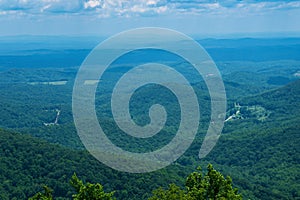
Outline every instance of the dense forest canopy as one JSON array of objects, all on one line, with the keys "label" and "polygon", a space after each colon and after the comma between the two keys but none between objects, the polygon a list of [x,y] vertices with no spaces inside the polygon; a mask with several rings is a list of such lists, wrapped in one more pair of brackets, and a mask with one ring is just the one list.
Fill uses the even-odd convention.
[{"label": "dense forest canopy", "polygon": [[[73,120],[71,103],[73,84],[79,65],[90,50],[92,42],[87,46],[70,49],[44,49],[34,48],[34,42],[25,49],[12,51],[9,55],[2,53],[0,58],[0,199],[27,199],[38,193],[45,184],[53,191],[51,195],[57,199],[71,199],[76,191],[69,183],[74,171],[83,183],[100,183],[106,193],[114,192],[114,197],[118,199],[128,199],[169,198],[169,195],[179,195],[187,199],[193,194],[197,194],[187,182],[186,177],[195,178],[204,176],[208,170],[193,172],[200,165],[204,170],[209,162],[221,173],[232,178],[232,188],[239,188],[239,193],[246,199],[297,199],[300,195],[299,173],[300,163],[299,133],[300,109],[300,75],[299,38],[283,39],[246,39],[222,40],[209,39],[200,41],[215,60],[224,80],[228,102],[225,125],[222,134],[217,144],[207,157],[199,161],[198,154],[210,121],[210,97],[203,79],[195,79],[191,70],[187,69],[184,73],[192,82],[192,86],[198,96],[201,114],[199,130],[192,145],[176,162],[164,169],[145,174],[133,174],[116,171],[100,163],[86,151],[77,134]],[[112,119],[107,100],[110,96],[106,92],[112,87],[109,82],[98,88],[96,96],[97,117],[112,141],[128,151],[139,152],[146,152],[162,147],[171,140],[178,125],[179,107],[176,98],[164,88],[153,85],[142,88],[135,93],[130,103],[133,120],[142,126],[149,122],[148,111],[151,105],[162,101],[167,111],[173,114],[160,134],[156,137],[141,141],[131,137],[124,137]],[[121,63],[115,63],[117,67],[105,74],[108,80],[115,78],[124,70]],[[174,67],[184,71],[186,62],[175,62]],[[155,90],[156,96],[148,92]],[[45,188],[45,193],[51,192]],[[230,179],[223,179],[229,183]]]}]

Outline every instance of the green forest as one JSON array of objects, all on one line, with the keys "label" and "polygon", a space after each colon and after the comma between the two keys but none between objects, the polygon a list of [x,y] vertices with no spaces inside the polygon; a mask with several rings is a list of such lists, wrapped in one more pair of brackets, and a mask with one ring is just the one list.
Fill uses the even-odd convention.
[{"label": "green forest", "polygon": [[[207,167],[207,172],[204,176],[199,166],[198,171],[191,173],[187,178],[185,182],[185,190],[174,184],[170,184],[168,189],[159,188],[153,191],[153,196],[148,199],[150,200],[193,200],[216,199],[228,199],[237,200],[242,199],[242,195],[238,194],[238,189],[232,187],[232,180],[228,175],[225,179],[222,174],[213,168],[213,167],[210,163]],[[100,183],[93,184],[89,183],[84,184],[83,181],[79,179],[75,173],[74,173],[70,181],[70,183],[77,193],[72,195],[73,200],[82,200],[87,199],[96,200],[100,200],[104,199],[111,200],[116,199],[112,196],[114,196],[114,192],[106,193]],[[44,185],[44,192],[39,192],[32,197],[29,198],[29,200],[53,200],[52,190],[48,187]]]},{"label": "green forest", "polygon": [[[244,198],[259,199],[289,199],[298,198],[300,189],[298,181],[299,175],[299,123],[300,118],[299,113],[300,81],[296,81],[278,89],[273,90],[248,98],[237,99],[243,105],[259,105],[272,112],[264,122],[251,117],[240,120],[233,120],[226,123],[223,134],[215,148],[204,160],[200,161],[196,157],[201,139],[195,141],[190,149],[177,161],[165,169],[147,174],[128,174],[113,170],[101,164],[79,146],[71,148],[76,143],[71,140],[66,142],[58,135],[51,137],[51,142],[57,139],[57,144],[51,144],[47,142],[47,136],[42,139],[35,138],[28,134],[21,134],[1,129],[0,139],[1,147],[1,171],[0,176],[1,183],[0,188],[1,199],[25,199],[34,195],[44,184],[53,189],[53,196],[57,199],[71,198],[73,191],[69,181],[74,171],[84,182],[101,183],[106,191],[114,191],[114,196],[118,199],[145,199],[150,198],[153,190],[162,187],[161,192],[176,189],[183,188],[186,177],[200,164],[203,168],[210,162],[223,173],[232,177],[234,186],[238,188]],[[53,134],[71,126],[62,122],[61,126],[45,127],[39,131],[48,129],[48,135]],[[15,129],[25,132],[38,130],[34,127],[30,129]],[[177,184],[179,188],[168,188],[171,183]],[[65,138],[68,132],[62,132]],[[61,144],[68,144],[67,147]],[[74,132],[68,130],[70,134]]]},{"label": "green forest", "polygon": [[[193,73],[184,62],[176,60],[175,64],[167,61],[192,80],[192,86],[199,100],[200,116],[199,129],[191,146],[180,158],[167,167],[150,173],[128,173],[115,170],[103,164],[93,157],[84,147],[77,133],[72,114],[72,93],[74,81],[80,63],[89,51],[85,49],[68,50],[56,52],[35,50],[24,55],[0,55],[0,200],[45,199],[65,200],[70,199],[126,199],[130,200],[189,199],[300,199],[300,103],[299,56],[294,50],[300,47],[282,39],[274,39],[275,46],[262,39],[218,40],[209,39],[201,41],[215,60],[223,78],[227,97],[227,111],[222,134],[213,150],[204,159],[199,159],[198,154],[209,125],[211,112],[210,96],[205,83],[202,79],[194,79]],[[117,65],[105,74],[108,81],[97,88],[95,105],[98,119],[110,140],[120,148],[133,152],[148,152],[159,148],[170,142],[179,126],[180,107],[173,93],[154,84],[142,87],[133,94],[130,104],[132,119],[139,125],[144,125],[150,122],[148,112],[151,105],[158,103],[164,106],[169,115],[164,128],[154,137],[140,140],[122,132],[112,118],[109,99],[113,86],[111,82],[116,79],[123,73],[129,70],[128,66],[121,68],[123,63],[114,63]],[[283,54],[266,52],[269,47],[287,52]],[[44,66],[38,66],[43,60]],[[267,42],[267,46],[260,45]],[[61,61],[61,66],[56,62]]]}]

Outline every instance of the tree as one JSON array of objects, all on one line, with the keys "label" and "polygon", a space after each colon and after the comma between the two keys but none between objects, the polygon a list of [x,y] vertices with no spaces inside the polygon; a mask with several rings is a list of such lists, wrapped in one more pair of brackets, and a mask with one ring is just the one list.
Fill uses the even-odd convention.
[{"label": "tree", "polygon": [[32,197],[29,198],[29,200],[53,200],[52,193],[53,192],[52,189],[48,188],[50,187],[44,186],[43,185],[44,193],[39,192]]},{"label": "tree", "polygon": [[[106,193],[104,192],[103,187],[102,185],[98,183],[94,184],[90,183],[83,184],[82,180],[79,179],[75,173],[74,173],[69,183],[73,186],[77,193],[73,195],[72,196],[74,200],[113,200],[116,198],[113,198],[114,192]],[[53,192],[49,187],[45,186],[43,186],[44,190],[44,193],[39,192],[29,199],[30,200],[53,200],[52,193]]]},{"label": "tree", "polygon": [[207,175],[203,176],[201,168],[199,166],[198,171],[192,173],[188,176],[185,184],[186,188],[185,190],[180,189],[177,185],[171,184],[167,190],[160,188],[154,191],[153,192],[153,196],[148,200],[165,200],[169,199],[190,200],[223,200],[227,199],[234,200],[242,200],[242,195],[238,194],[238,190],[232,187],[232,180],[228,175],[226,178],[219,172],[215,170],[210,163],[207,168]]},{"label": "tree", "polygon": [[181,188],[174,184],[170,184],[168,190],[165,190],[161,188],[157,188],[159,189],[153,191],[153,195],[154,194],[149,200],[185,200],[189,199],[193,200],[190,198],[187,197],[189,196],[185,193],[187,192],[181,189]]},{"label": "tree", "polygon": [[75,173],[74,173],[70,181],[71,184],[75,189],[77,193],[77,194],[72,195],[73,199],[76,200],[113,200],[114,198],[113,199],[114,192],[106,193],[104,192],[103,187],[102,185],[98,183],[94,184],[90,183],[82,184],[84,183],[80,180],[78,178]]},{"label": "tree", "polygon": [[[170,184],[168,189],[159,188],[153,191],[153,196],[148,199],[151,200],[228,200],[226,199],[235,200],[242,200],[242,196],[239,194],[237,189],[232,187],[232,180],[228,175],[225,179],[221,173],[214,169],[210,163],[207,167],[207,172],[204,176],[200,167],[198,167],[197,171],[192,173],[187,177],[185,185],[185,189],[182,189],[178,186],[174,184]],[[114,192],[106,193],[104,192],[103,187],[100,183],[93,184],[89,183],[84,184],[82,180],[79,179],[75,173],[74,173],[69,183],[73,186],[77,193],[72,196],[74,200],[114,200]],[[46,186],[44,186],[44,193],[39,192],[28,200],[53,200],[52,194],[52,190]]]}]

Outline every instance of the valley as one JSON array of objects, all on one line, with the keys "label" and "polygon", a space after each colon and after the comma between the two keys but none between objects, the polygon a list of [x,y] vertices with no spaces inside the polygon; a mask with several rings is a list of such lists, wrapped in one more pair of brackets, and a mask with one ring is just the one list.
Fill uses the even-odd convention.
[{"label": "valley", "polygon": [[[190,148],[180,158],[167,168],[146,174],[133,174],[116,171],[99,162],[86,151],[77,133],[72,114],[72,95],[74,79],[81,63],[97,39],[83,46],[79,41],[72,50],[70,43],[67,50],[61,46],[39,52],[40,46],[31,46],[27,49],[17,50],[12,49],[10,55],[0,54],[0,161],[0,199],[26,199],[36,193],[44,183],[55,190],[54,196],[58,199],[70,199],[72,189],[68,182],[74,172],[85,181],[100,182],[107,191],[115,191],[117,199],[146,199],[150,197],[153,190],[161,186],[167,188],[171,182],[183,186],[185,177],[200,165],[204,170],[209,162],[224,174],[232,177],[234,186],[238,188],[245,199],[300,199],[299,169],[300,165],[300,131],[300,81],[298,76],[300,69],[300,38],[275,38],[271,42],[267,39],[250,39],[244,38],[238,40],[208,39],[199,40],[214,59],[222,75],[227,95],[227,116],[222,134],[217,144],[206,158],[199,160],[198,154],[210,121],[210,97],[203,79],[197,79],[187,63],[169,57],[163,58],[156,54],[162,52],[151,52],[152,57],[147,57],[147,60],[162,61],[169,64],[188,77],[199,100],[200,112],[200,125],[195,139]],[[180,107],[173,93],[156,85],[149,85],[136,91],[131,100],[130,105],[132,118],[137,124],[144,125],[150,122],[148,111],[152,104],[161,103],[169,113],[165,128],[153,138],[140,139],[129,136],[119,129],[113,119],[109,100],[114,81],[133,66],[139,63],[145,52],[136,52],[130,59],[117,62],[105,75],[101,80],[86,80],[85,85],[98,84],[95,106],[99,123],[103,126],[109,139],[123,149],[134,152],[150,152],[167,144],[173,138],[180,121]],[[131,61],[133,56],[137,56],[135,62]],[[122,68],[124,61],[126,66]]]}]

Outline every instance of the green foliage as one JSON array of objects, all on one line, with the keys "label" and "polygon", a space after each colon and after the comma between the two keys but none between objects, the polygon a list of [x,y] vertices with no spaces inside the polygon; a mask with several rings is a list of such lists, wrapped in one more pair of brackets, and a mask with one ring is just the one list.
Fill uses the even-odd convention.
[{"label": "green foliage", "polygon": [[45,142],[27,135],[9,132],[0,128],[0,200],[20,200],[27,199],[37,193],[40,189],[40,185],[45,184],[53,189],[53,195],[54,199],[71,199],[73,194],[69,179],[75,171],[80,178],[85,182],[96,183],[101,181],[106,191],[115,191],[115,197],[124,200],[128,199],[133,200],[147,199],[151,195],[151,191],[163,185],[167,185],[170,181],[180,185],[184,182],[184,178],[189,172],[188,167],[183,167],[179,165],[173,165],[161,170],[152,173],[142,174],[130,174],[116,171],[102,164],[91,156],[88,152],[79,150],[74,150]]},{"label": "green foliage", "polygon": [[248,119],[244,121],[239,121],[227,123],[224,130],[225,134],[220,138],[219,143],[206,159],[215,161],[219,168],[231,174],[236,184],[247,198],[254,199],[295,199],[299,198],[300,184],[296,180],[300,175],[299,169],[300,163],[300,150],[299,146],[300,142],[300,123],[299,125],[300,117],[300,81],[298,80],[281,88],[252,97],[242,98],[241,102],[246,105],[260,105],[271,112],[270,116],[263,123]]},{"label": "green foliage", "polygon": [[206,199],[213,200],[224,200],[228,199],[235,200],[241,200],[242,196],[239,194],[237,189],[232,187],[232,181],[230,177],[224,178],[222,174],[214,169],[210,163],[207,168],[207,173],[204,177],[200,168],[198,168],[198,171],[191,173],[188,177],[186,181],[186,190],[183,190],[179,187],[172,183],[167,190],[160,188],[154,191],[153,192],[153,197],[149,198],[149,200],[208,200]]},{"label": "green foliage", "polygon": [[[83,184],[83,181],[79,179],[75,173],[74,173],[72,177],[71,178],[70,183],[73,187],[77,193],[72,195],[73,200],[113,200],[116,198],[113,198],[114,192],[106,193],[104,192],[103,187],[100,183],[96,183],[96,184],[89,183]],[[44,187],[44,193],[39,192],[32,197],[31,197],[27,200],[53,200],[52,193],[53,192],[49,187],[45,186]]]},{"label": "green foliage", "polygon": [[187,196],[186,191],[182,190],[181,188],[174,184],[170,184],[168,189],[166,190],[165,190],[162,188],[161,187],[153,191],[153,196],[148,199],[150,200],[185,200],[189,199],[188,194]]},{"label": "green foliage", "polygon": [[[300,82],[296,81],[282,88],[252,97],[243,98],[238,101],[248,106],[259,105],[272,112],[269,118],[263,122],[251,119],[239,120],[232,122],[225,123],[224,133],[211,153],[207,156],[203,162],[213,162],[214,166],[230,175],[245,198],[256,199],[299,199],[300,184],[296,179],[300,176],[299,171],[300,152],[298,147],[300,142],[299,132],[300,126],[299,122],[300,118]],[[184,186],[184,177],[190,173],[197,158],[193,159],[198,153],[200,146],[193,145],[175,164],[164,170],[145,175],[135,175],[117,172],[106,167],[91,157],[87,152],[67,149],[23,135],[0,130],[0,199],[6,200],[15,199],[25,199],[38,191],[41,184],[45,184],[54,189],[53,196],[60,198],[72,198],[71,186],[67,183],[75,170],[84,181],[95,182],[101,181],[108,191],[116,191],[115,196],[119,199],[147,199],[153,189],[162,186],[166,187],[172,181],[177,185]],[[77,136],[73,126],[63,124],[59,126],[47,127],[38,127],[34,129],[35,132],[48,138],[57,143],[67,143]],[[13,107],[21,104],[11,100],[8,91],[1,94],[1,103],[6,102],[3,106],[1,120],[10,120],[22,116],[22,112],[32,114],[30,109],[34,104],[30,104],[30,98],[20,99],[29,104],[22,107]],[[16,97],[22,91],[31,95],[36,94],[31,98],[48,98],[49,95],[34,92],[21,86],[18,91],[14,91]],[[27,120],[32,122],[35,118],[28,116]],[[202,142],[200,137],[196,136],[196,141]],[[11,114],[6,116],[6,111]],[[19,118],[15,122],[19,124]],[[9,106],[13,106],[8,111]]]},{"label": "green foliage", "polygon": [[[222,174],[214,169],[210,163],[207,168],[207,173],[204,177],[202,174],[201,168],[198,168],[198,171],[191,173],[188,177],[186,181],[186,190],[182,190],[180,187],[175,184],[170,184],[167,190],[162,189],[161,187],[153,191],[153,196],[148,199],[151,200],[217,200],[224,200],[228,199],[233,200],[242,200],[242,196],[239,194],[237,189],[233,189],[232,185],[232,181],[230,177],[224,178]],[[73,200],[114,200],[114,192],[104,193],[103,186],[99,183],[94,184],[90,183],[84,184],[77,176],[75,172],[71,178],[70,183],[77,193],[72,195]],[[44,193],[39,192],[28,200],[52,200],[52,190],[46,186],[44,186]]]},{"label": "green foliage", "polygon": [[44,191],[43,193],[39,192],[32,197],[29,198],[29,200],[53,200],[52,193],[53,192],[52,189],[48,188],[50,187],[44,186],[43,187]]},{"label": "green foliage", "polygon": [[73,199],[76,200],[113,200],[114,198],[113,199],[114,192],[106,193],[104,192],[103,187],[100,183],[93,184],[91,183],[87,183],[84,185],[82,181],[83,180],[79,180],[75,173],[74,173],[70,181],[71,184],[75,189],[77,193],[77,194],[72,195]]},{"label": "green foliage", "polygon": [[[53,196],[59,199],[70,199],[72,195],[72,189],[68,182],[75,170],[84,182],[97,182],[101,180],[103,187],[109,191],[116,191],[115,196],[119,199],[147,199],[152,190],[161,186],[165,187],[171,182],[175,182],[166,193],[160,188],[161,199],[182,199],[188,197],[188,189],[183,190],[177,185],[184,186],[184,178],[194,169],[202,138],[206,131],[205,126],[201,126],[194,143],[188,151],[173,165],[163,170],[153,173],[141,175],[123,173],[112,170],[98,162],[86,152],[74,150],[83,148],[78,137],[73,123],[71,109],[72,83],[78,68],[66,69],[22,69],[18,68],[0,72],[1,83],[0,88],[0,126],[22,133],[27,133],[54,143],[69,147],[73,150],[65,148],[22,135],[0,130],[0,200],[12,200],[26,199],[39,191],[40,184],[46,184],[54,189]],[[220,67],[225,83],[226,90],[230,104],[238,102],[250,108],[257,105],[261,106],[272,113],[263,121],[254,120],[257,114],[245,109],[246,119],[225,123],[225,129],[216,146],[213,150],[202,162],[207,163],[213,162],[214,166],[230,175],[245,198],[256,199],[298,199],[300,195],[299,171],[300,163],[300,138],[299,134],[300,126],[300,82],[294,82],[284,87],[261,94],[270,89],[275,89],[276,85],[269,85],[268,80],[273,77],[279,76],[294,80],[293,74],[299,70],[299,61],[246,62],[242,61],[231,62],[226,60]],[[148,146],[134,141],[130,138],[125,140],[123,136],[113,129],[113,123],[105,119],[107,112],[103,112],[103,116],[98,116],[112,141],[121,147],[134,152],[154,150],[168,143],[176,131],[175,120],[171,118],[170,122],[159,139],[143,140]],[[141,110],[133,111],[133,120],[142,125],[148,115],[144,115],[150,106],[161,98],[165,99],[165,93],[158,89],[154,95],[142,96],[145,89],[136,92],[132,102],[132,107],[137,107]],[[209,187],[198,180],[204,180],[205,176],[196,171],[189,181],[190,194],[201,195]],[[209,118],[210,98],[205,93],[205,83],[195,83],[196,93],[204,94],[200,99],[201,114]],[[58,108],[62,111],[59,121],[59,126],[44,126],[43,123],[53,122]],[[68,79],[67,85],[31,84],[37,82],[60,81]],[[175,109],[174,103],[164,102],[169,110]],[[33,62],[21,63],[32,67]],[[226,191],[223,186],[218,189]],[[212,172],[211,176],[219,176]],[[99,189],[91,187],[91,191]],[[214,189],[208,189],[212,194]],[[143,146],[142,151],[138,146]]]}]

